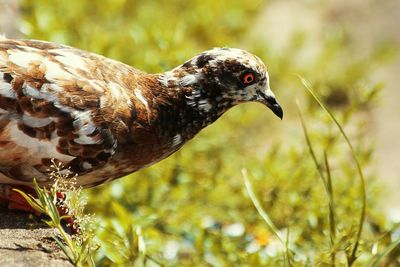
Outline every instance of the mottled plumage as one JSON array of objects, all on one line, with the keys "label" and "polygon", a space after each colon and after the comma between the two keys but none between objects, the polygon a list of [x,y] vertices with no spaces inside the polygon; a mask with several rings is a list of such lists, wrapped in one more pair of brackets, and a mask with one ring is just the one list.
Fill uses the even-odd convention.
[{"label": "mottled plumage", "polygon": [[204,52],[170,71],[158,74],[148,74],[111,59],[67,46],[41,41],[0,39],[0,184],[31,184],[34,177],[42,184],[49,184],[48,173],[53,158],[78,175],[78,184],[87,188],[128,174],[150,165],[172,154],[202,129],[213,122],[231,107],[242,102],[257,101],[265,104],[282,118],[282,111],[269,87],[268,75],[262,60],[240,49],[218,48]]}]

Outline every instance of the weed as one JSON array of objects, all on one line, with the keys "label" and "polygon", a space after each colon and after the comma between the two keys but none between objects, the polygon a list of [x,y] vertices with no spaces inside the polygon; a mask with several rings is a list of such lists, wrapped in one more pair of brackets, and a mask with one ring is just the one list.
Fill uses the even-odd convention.
[{"label": "weed", "polygon": [[[54,239],[73,265],[82,266],[86,264],[94,267],[93,254],[99,247],[94,241],[93,223],[94,217],[84,213],[85,202],[82,200],[81,189],[76,187],[76,176],[72,178],[69,170],[64,168],[61,163],[53,162],[51,168],[50,177],[52,181],[52,186],[48,189],[45,187],[40,187],[35,179],[33,182],[37,198],[18,189],[13,189],[20,193],[33,208],[40,213],[49,217],[43,220],[48,226],[57,230],[60,236],[53,236]],[[67,227],[71,227],[77,233],[73,235],[68,234],[64,228],[63,221],[67,221]],[[63,197],[66,193],[66,197],[60,201],[60,192]]]}]

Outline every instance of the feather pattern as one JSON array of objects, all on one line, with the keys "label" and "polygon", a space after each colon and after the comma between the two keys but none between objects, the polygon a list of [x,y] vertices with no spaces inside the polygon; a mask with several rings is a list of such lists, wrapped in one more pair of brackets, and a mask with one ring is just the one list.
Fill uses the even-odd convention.
[{"label": "feather pattern", "polygon": [[[50,183],[48,176],[51,159],[58,161],[78,175],[78,184],[85,187],[92,186],[120,177],[150,165],[168,156],[177,150],[203,128],[214,121],[234,104],[248,100],[243,98],[245,93],[233,93],[223,86],[223,77],[236,63],[232,62],[221,66],[218,62],[229,62],[231,54],[245,59],[250,68],[257,69],[260,89],[266,86],[266,68],[259,59],[241,50],[230,51],[226,55],[222,52],[216,57],[209,51],[209,64],[204,63],[205,58],[198,56],[171,71],[161,74],[148,74],[116,61],[99,55],[63,45],[35,40],[13,40],[2,38],[0,42],[0,183],[30,185],[34,176],[42,184]],[[241,66],[247,63],[239,61]]]}]

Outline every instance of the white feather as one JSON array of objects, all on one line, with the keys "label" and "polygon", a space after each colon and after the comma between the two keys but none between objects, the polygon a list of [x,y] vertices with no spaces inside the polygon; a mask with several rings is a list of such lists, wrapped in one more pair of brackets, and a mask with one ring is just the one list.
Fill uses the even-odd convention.
[{"label": "white feather", "polygon": [[33,52],[27,52],[16,50],[10,50],[8,51],[9,55],[9,61],[19,66],[24,68],[28,68],[31,63],[34,62],[40,62],[43,58],[41,55]]},{"label": "white feather", "polygon": [[140,89],[135,89],[134,93],[135,93],[136,98],[141,102],[143,103],[143,104],[146,108],[147,110],[148,108],[148,103],[146,99],[142,94]]},{"label": "white feather", "polygon": [[92,163],[91,165],[90,163],[85,161],[85,163],[84,161],[82,165],[85,170],[87,170],[92,169],[93,165],[92,167]]},{"label": "white feather", "polygon": [[73,116],[74,118],[74,120],[73,125],[75,129],[78,129],[78,133],[85,133],[89,132],[91,133],[93,132],[95,127],[91,119],[91,110],[87,110],[82,112],[76,111],[75,111]]},{"label": "white feather", "polygon": [[217,66],[219,62],[230,60],[234,60],[239,61],[244,65],[245,65],[249,68],[256,70],[261,70],[262,66],[264,66],[264,65],[260,59],[256,56],[251,54],[244,50],[235,48],[215,48],[206,52],[210,53],[209,54],[214,56],[214,59],[209,62],[212,67],[216,67]]},{"label": "white feather", "polygon": [[35,156],[37,158],[43,157],[44,158],[56,158],[62,161],[69,161],[75,158],[74,157],[67,155],[59,153],[56,149],[59,139],[53,132],[50,141],[46,140],[40,140],[36,138],[31,137],[27,135],[18,129],[17,122],[15,121],[11,121],[7,126],[9,137],[16,145],[27,149],[31,156]]},{"label": "white feather", "polygon": [[209,112],[212,108],[212,106],[209,101],[208,99],[202,99],[198,101],[198,108],[201,110],[205,112]]},{"label": "white feather", "polygon": [[[175,77],[174,70],[166,72],[164,74],[158,77],[158,80],[163,86],[168,87],[170,82],[172,82],[175,86],[176,84],[178,79]],[[177,68],[179,68],[178,66]]]},{"label": "white feather", "polygon": [[179,85],[184,86],[192,85],[193,84],[197,83],[198,79],[199,78],[195,75],[191,74],[188,74],[186,75],[179,80]]},{"label": "white feather", "polygon": [[74,140],[76,143],[85,145],[98,144],[101,142],[101,139],[97,139],[97,140],[92,138],[85,135],[80,135],[79,137],[74,139]]},{"label": "white feather", "polygon": [[91,110],[87,110],[82,112],[78,111],[74,111],[72,116],[73,116],[75,120],[74,119],[73,125],[75,129],[77,129],[76,133],[80,136],[79,137],[74,139],[75,142],[81,144],[99,144],[101,141],[101,139],[97,139],[97,140],[92,137],[87,136],[94,132],[96,128],[91,118]]},{"label": "white feather", "polygon": [[85,62],[82,57],[73,53],[67,49],[53,49],[48,52],[50,52],[58,54],[59,55],[55,56],[56,60],[65,65],[69,67],[85,70],[87,69],[87,66]]},{"label": "white feather", "polygon": [[81,135],[89,135],[93,133],[95,131],[96,127],[91,123],[88,123],[84,125],[79,129],[78,133]]},{"label": "white feather", "polygon": [[15,91],[13,90],[12,85],[8,83],[3,81],[3,79],[0,79],[0,95],[8,98],[15,99],[16,97]]},{"label": "white feather", "polygon": [[44,64],[46,70],[45,71],[45,78],[50,81],[63,80],[65,80],[72,79],[72,75],[63,69],[62,68],[60,65],[60,64],[54,62],[46,58],[42,61],[42,64]]},{"label": "white feather", "polygon": [[28,126],[36,128],[37,127],[43,127],[51,123],[54,120],[51,118],[38,118],[32,117],[25,113],[24,113],[22,117],[22,122]]},{"label": "white feather", "polygon": [[172,142],[172,146],[175,147],[182,143],[182,136],[179,134],[177,134],[173,137]]},{"label": "white feather", "polygon": [[[57,97],[49,92],[48,87],[51,85],[44,85],[39,89],[34,88],[28,85],[24,84],[22,88],[24,95],[29,96],[33,98],[39,99],[43,99],[47,101],[55,103],[57,99]],[[58,86],[52,85],[51,86],[55,88]]]},{"label": "white feather", "polygon": [[112,97],[116,99],[119,99],[124,96],[123,89],[121,86],[114,82],[109,82],[108,85],[108,87],[110,90]]},{"label": "white feather", "polygon": [[127,95],[127,91],[120,85],[114,82],[109,82],[108,85],[109,90],[110,88],[111,94],[111,95],[115,100],[120,101],[127,104],[127,108],[131,107],[132,105],[131,101],[128,94]]}]

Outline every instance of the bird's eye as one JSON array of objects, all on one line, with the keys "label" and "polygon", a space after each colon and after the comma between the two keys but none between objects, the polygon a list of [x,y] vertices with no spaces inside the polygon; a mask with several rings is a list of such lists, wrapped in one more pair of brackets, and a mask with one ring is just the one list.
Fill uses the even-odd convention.
[{"label": "bird's eye", "polygon": [[243,84],[251,84],[254,80],[254,74],[252,73],[248,73],[244,75],[243,78]]}]

